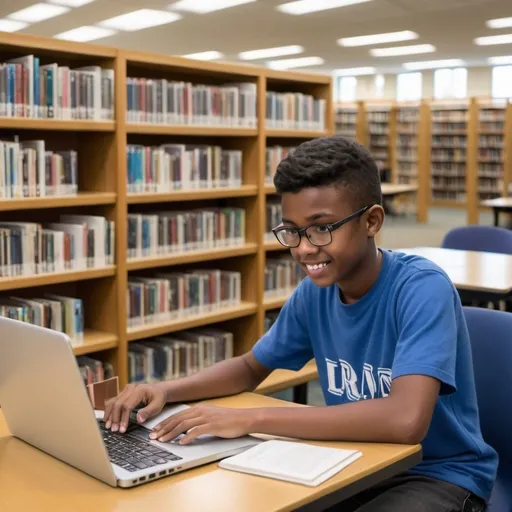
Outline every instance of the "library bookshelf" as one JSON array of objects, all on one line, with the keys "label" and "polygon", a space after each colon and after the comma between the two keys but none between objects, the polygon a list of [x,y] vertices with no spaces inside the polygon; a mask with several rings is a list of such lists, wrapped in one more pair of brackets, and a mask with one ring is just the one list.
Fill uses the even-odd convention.
[{"label": "library bookshelf", "polygon": [[[508,100],[501,100],[484,97],[473,97],[455,100],[422,100],[418,102],[374,101],[361,101],[334,104],[335,132],[358,141],[387,163],[390,183],[416,184],[418,188],[415,206],[418,222],[427,222],[429,207],[459,208],[465,210],[468,225],[478,223],[480,211],[489,209],[481,205],[484,200],[508,195],[512,176],[512,103]],[[384,127],[381,134],[377,133],[380,127]],[[389,143],[386,147],[384,135]]]},{"label": "library bookshelf", "polygon": [[[83,341],[72,342],[76,356],[88,356],[112,366],[123,388],[129,381],[129,350],[143,340],[196,328],[212,326],[233,333],[235,356],[249,350],[264,333],[266,312],[280,309],[287,296],[265,297],[264,282],[266,259],[275,255],[282,257],[286,252],[282,246],[263,237],[267,221],[267,202],[276,196],[266,164],[267,146],[291,147],[310,138],[334,133],[331,76],[276,71],[257,67],[205,62],[176,57],[14,34],[0,34],[0,48],[5,61],[31,55],[38,56],[40,67],[57,63],[59,75],[84,67],[99,66],[110,80],[112,98],[102,90],[101,109],[111,99],[112,117],[87,119],[67,116],[65,108],[77,98],[66,96],[66,81],[56,93],[62,104],[54,118],[0,116],[0,140],[23,141],[44,140],[47,151],[75,150],[77,155],[77,194],[36,197],[0,197],[0,223],[54,223],[66,215],[99,216],[116,224],[113,264],[48,273],[0,277],[0,292],[4,299],[14,296],[26,299],[50,294],[78,298],[83,302]],[[190,310],[176,317],[155,317],[150,322],[129,323],[133,305],[128,285],[160,275],[193,271],[213,274],[220,270],[222,274],[236,273],[240,282],[238,301],[203,310]],[[153,215],[158,223],[163,215],[186,215],[197,211],[197,222],[208,222],[208,215],[215,215],[215,229],[230,229],[223,244],[174,246],[159,245],[139,246],[146,242],[132,227]],[[200,177],[202,185],[187,186],[184,175],[202,167],[199,158],[208,158],[212,168],[227,170],[230,176]],[[157,180],[153,171],[159,165],[179,174],[180,185]],[[273,378],[282,388],[294,384],[298,376],[277,372]],[[299,118],[294,101],[308,101],[308,119]],[[40,75],[46,86],[42,109],[51,104],[47,71]],[[273,107],[280,102],[287,118],[275,117]],[[30,79],[20,97],[27,99],[31,87]],[[179,146],[185,149],[185,157],[171,153]],[[314,377],[314,371],[308,366],[307,379]],[[154,231],[143,231],[144,235],[154,237]],[[144,296],[150,304],[155,296]]]}]

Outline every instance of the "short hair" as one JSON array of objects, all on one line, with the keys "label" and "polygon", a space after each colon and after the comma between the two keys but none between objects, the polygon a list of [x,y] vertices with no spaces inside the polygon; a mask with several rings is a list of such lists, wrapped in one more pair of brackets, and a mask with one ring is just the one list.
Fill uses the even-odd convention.
[{"label": "short hair", "polygon": [[379,169],[374,159],[366,148],[357,143],[338,135],[317,138],[304,142],[292,150],[278,165],[274,178],[274,184],[278,193],[282,194],[287,192],[296,193],[306,188],[332,186],[346,187],[350,190],[353,201],[353,206],[358,209],[368,205],[382,204],[382,195]]}]

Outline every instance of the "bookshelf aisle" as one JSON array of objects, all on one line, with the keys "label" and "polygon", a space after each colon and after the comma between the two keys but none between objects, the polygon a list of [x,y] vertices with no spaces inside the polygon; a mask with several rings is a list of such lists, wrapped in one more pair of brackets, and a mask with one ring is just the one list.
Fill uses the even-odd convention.
[{"label": "bookshelf aisle", "polygon": [[283,304],[297,279],[277,240],[264,241],[267,199],[275,196],[272,180],[275,165],[288,149],[309,138],[332,132],[331,77],[207,62],[13,34],[0,35],[3,58],[0,70],[19,92],[0,106],[0,273],[0,314],[66,331],[73,340],[74,351],[80,361],[85,382],[117,374],[122,384],[178,377],[249,349],[265,331],[265,314],[269,306],[264,283],[267,250],[279,268],[285,268],[282,295],[272,294],[274,312]]},{"label": "bookshelf aisle", "polygon": [[395,134],[395,121],[393,118],[393,105],[388,102],[365,102],[366,132],[366,145],[376,161],[381,173],[381,178],[383,182],[394,182],[393,161],[393,141]]},{"label": "bookshelf aisle", "polygon": [[337,103],[335,106],[334,115],[335,133],[353,141],[358,141],[358,130],[359,108],[359,103],[351,103],[345,102],[343,103]]}]

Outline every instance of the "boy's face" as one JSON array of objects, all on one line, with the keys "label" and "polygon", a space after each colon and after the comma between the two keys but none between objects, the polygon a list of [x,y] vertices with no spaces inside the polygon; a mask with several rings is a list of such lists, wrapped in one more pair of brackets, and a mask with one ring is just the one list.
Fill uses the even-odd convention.
[{"label": "boy's face", "polygon": [[[317,285],[322,287],[345,281],[356,271],[373,245],[369,244],[369,239],[377,233],[382,223],[383,217],[382,208],[375,206],[361,215],[354,218],[331,232],[332,241],[327,245],[319,247],[312,244],[303,233],[298,247],[290,249],[294,259],[301,264],[307,274]],[[328,187],[306,188],[297,193],[284,193],[281,198],[282,208],[283,226],[297,228],[305,228],[312,225],[333,224],[357,212],[349,199],[350,191],[342,187],[326,186]],[[316,227],[314,232],[325,233],[326,229]]]}]

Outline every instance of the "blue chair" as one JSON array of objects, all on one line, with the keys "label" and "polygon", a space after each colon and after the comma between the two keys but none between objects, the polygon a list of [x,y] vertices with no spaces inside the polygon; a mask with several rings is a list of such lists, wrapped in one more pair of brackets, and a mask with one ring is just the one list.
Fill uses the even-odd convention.
[{"label": "blue chair", "polygon": [[464,250],[512,254],[512,231],[504,228],[491,226],[477,225],[472,225],[455,228],[449,231],[444,238],[442,244],[443,248]]},{"label": "blue chair", "polygon": [[511,440],[512,422],[512,313],[480,308],[464,307],[464,312],[470,336],[481,428],[484,439],[498,452],[499,458],[498,474],[488,510],[490,512],[512,512],[512,444]]}]

